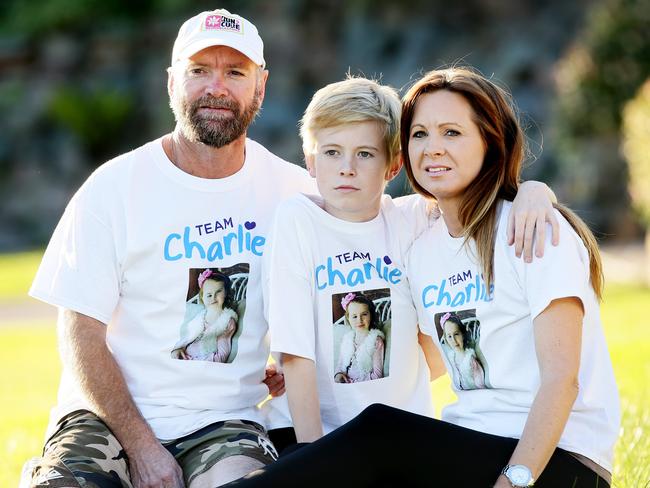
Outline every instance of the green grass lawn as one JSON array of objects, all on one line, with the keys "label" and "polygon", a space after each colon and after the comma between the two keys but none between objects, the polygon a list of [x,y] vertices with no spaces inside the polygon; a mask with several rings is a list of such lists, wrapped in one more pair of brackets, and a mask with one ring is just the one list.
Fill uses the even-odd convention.
[{"label": "green grass lawn", "polygon": [[34,277],[43,252],[41,249],[33,251],[11,254],[0,254],[0,306],[3,302],[19,300],[24,298]]},{"label": "green grass lawn", "polygon": [[[28,458],[39,454],[50,408],[55,402],[60,366],[56,350],[54,324],[42,321],[16,319],[15,323],[0,326],[0,368],[3,372],[0,393],[3,400],[0,410],[0,486],[13,487],[17,486],[22,463]],[[617,444],[613,486],[620,488],[645,488],[650,486],[650,423],[650,330],[648,323],[650,312],[650,289],[629,285],[611,285],[606,290],[602,311],[609,346],[621,395],[623,419],[620,440]],[[39,253],[25,253],[11,256],[0,256],[0,268],[3,278],[0,282],[0,313],[3,302],[15,302],[24,297],[36,267]],[[433,390],[439,408],[454,399],[447,378],[434,382]]]}]

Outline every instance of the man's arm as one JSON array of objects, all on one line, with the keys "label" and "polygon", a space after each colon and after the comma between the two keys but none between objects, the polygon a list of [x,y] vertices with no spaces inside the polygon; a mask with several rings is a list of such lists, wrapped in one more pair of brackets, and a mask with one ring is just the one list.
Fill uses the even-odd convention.
[{"label": "man's arm", "polygon": [[176,460],[160,443],[134,403],[119,367],[106,344],[106,325],[88,316],[66,309],[59,309],[59,345],[63,363],[72,372],[96,414],[106,423],[115,435],[127,454],[132,482],[136,488],[179,488],[184,487],[182,472]]}]

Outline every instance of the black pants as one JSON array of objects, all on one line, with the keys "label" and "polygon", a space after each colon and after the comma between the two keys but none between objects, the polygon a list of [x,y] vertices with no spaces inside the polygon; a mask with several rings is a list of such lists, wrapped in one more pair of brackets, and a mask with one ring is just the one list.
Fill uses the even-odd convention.
[{"label": "black pants", "polygon": [[[356,418],[324,437],[280,459],[268,466],[226,486],[246,488],[251,487],[376,487],[491,488],[516,447],[518,440],[486,434],[382,405],[372,405]],[[610,488],[603,479],[568,453],[558,448],[554,453],[545,470],[534,485],[539,488]]]}]

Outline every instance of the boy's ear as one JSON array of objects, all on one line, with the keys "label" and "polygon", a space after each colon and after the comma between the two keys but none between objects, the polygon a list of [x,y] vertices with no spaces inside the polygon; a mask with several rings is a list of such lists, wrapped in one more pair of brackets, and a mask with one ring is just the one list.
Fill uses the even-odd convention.
[{"label": "boy's ear", "polygon": [[397,155],[387,169],[385,179],[386,177],[386,181],[390,181],[396,177],[399,173],[403,165],[403,160],[401,155]]},{"label": "boy's ear", "polygon": [[316,176],[315,165],[315,157],[313,153],[307,153],[305,150],[304,154],[306,167],[311,177],[315,178]]}]

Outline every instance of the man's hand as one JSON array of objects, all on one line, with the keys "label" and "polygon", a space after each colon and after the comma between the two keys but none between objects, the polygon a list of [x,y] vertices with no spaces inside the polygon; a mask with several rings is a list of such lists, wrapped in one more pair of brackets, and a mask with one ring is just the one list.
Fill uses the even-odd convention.
[{"label": "man's hand", "polygon": [[267,386],[269,390],[269,394],[273,397],[277,397],[283,395],[285,392],[285,386],[284,373],[278,372],[276,367],[273,363],[267,366],[265,373],[265,378],[263,381]]},{"label": "man's hand", "polygon": [[174,457],[157,441],[150,441],[147,445],[139,446],[135,449],[127,452],[131,477],[134,488],[185,488],[182,471]]},{"label": "man's hand", "polygon": [[132,483],[135,488],[185,488],[181,469],[175,459],[160,443],[149,425],[140,413],[131,396],[121,371],[106,344],[106,325],[92,318],[70,310],[61,309],[59,317],[59,330],[61,354],[63,362],[73,373],[84,394],[88,399],[94,412],[111,429],[127,455]]},{"label": "man's hand", "polygon": [[507,232],[508,244],[514,244],[516,256],[521,257],[523,251],[525,262],[532,262],[533,249],[535,249],[535,256],[539,258],[543,256],[546,237],[546,222],[550,223],[552,228],[552,245],[559,245],[559,224],[552,205],[557,201],[553,192],[548,186],[540,182],[530,181],[521,184],[509,214]]}]

